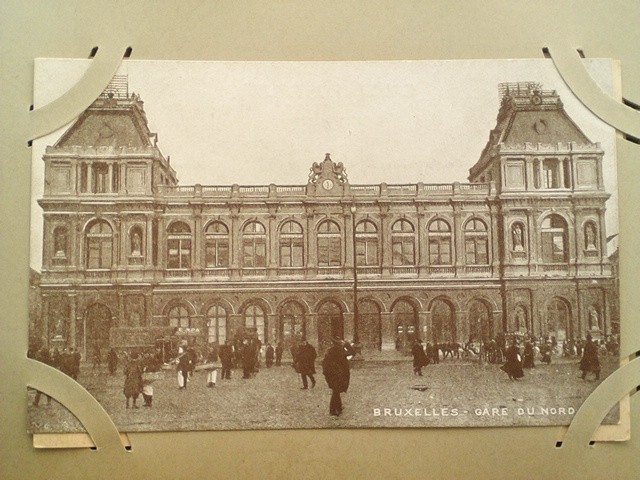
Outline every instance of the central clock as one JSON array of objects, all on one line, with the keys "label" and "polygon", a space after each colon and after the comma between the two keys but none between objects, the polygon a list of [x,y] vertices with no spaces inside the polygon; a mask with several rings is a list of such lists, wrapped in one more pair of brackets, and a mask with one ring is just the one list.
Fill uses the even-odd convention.
[{"label": "central clock", "polygon": [[333,188],[334,184],[333,180],[327,179],[322,182],[322,185],[325,190],[330,190]]}]

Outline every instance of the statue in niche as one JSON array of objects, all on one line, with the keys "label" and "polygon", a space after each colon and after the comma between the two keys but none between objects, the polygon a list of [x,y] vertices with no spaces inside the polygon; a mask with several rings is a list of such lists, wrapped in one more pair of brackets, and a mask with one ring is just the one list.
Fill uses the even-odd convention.
[{"label": "statue in niche", "polygon": [[138,231],[137,230],[132,233],[131,243],[131,247],[132,255],[135,256],[141,256],[141,237]]},{"label": "statue in niche", "polygon": [[599,319],[597,309],[592,306],[589,311],[589,329],[595,331],[599,330]]},{"label": "statue in niche", "polygon": [[58,228],[60,229],[56,229],[54,239],[54,249],[56,257],[66,257],[66,231],[62,228]]},{"label": "statue in niche", "polygon": [[595,250],[596,248],[595,240],[596,236],[595,226],[591,223],[588,223],[585,230],[586,242],[586,249],[589,250]]},{"label": "statue in niche", "polygon": [[515,251],[524,251],[523,234],[523,229],[520,223],[516,223],[512,230],[512,239],[513,247]]},{"label": "statue in niche", "polygon": [[519,331],[526,330],[526,318],[525,313],[523,307],[519,306],[515,308],[515,327],[516,331]]}]

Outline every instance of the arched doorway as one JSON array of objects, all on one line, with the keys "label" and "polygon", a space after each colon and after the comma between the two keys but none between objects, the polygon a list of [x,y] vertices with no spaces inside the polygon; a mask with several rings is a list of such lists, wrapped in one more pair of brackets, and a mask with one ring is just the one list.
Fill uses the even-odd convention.
[{"label": "arched doorway", "polygon": [[569,305],[564,299],[558,298],[553,298],[547,306],[546,315],[546,323],[545,334],[549,336],[555,337],[557,341],[566,341],[571,334],[569,330],[570,321],[571,317]]},{"label": "arched doorway", "polygon": [[282,342],[283,351],[288,352],[295,343],[299,342],[302,337],[306,335],[305,317],[303,307],[298,303],[294,301],[288,301],[280,308],[277,336],[278,342]]},{"label": "arched doorway", "polygon": [[112,317],[111,312],[108,307],[103,304],[93,304],[86,309],[85,316],[85,350],[84,354],[85,360],[93,360],[99,355],[103,358],[105,349],[109,348],[109,335]]},{"label": "arched doorway", "polygon": [[358,303],[358,330],[360,342],[363,349],[376,350],[380,350],[382,341],[381,336],[381,319],[380,310],[377,304],[371,300],[363,300]]},{"label": "arched doorway", "polygon": [[418,324],[418,318],[417,309],[409,302],[405,300],[400,300],[393,306],[392,310],[394,321],[396,328],[396,349],[403,351],[409,350],[414,340],[419,337]]},{"label": "arched doorway", "polygon": [[477,342],[493,338],[493,331],[491,319],[491,312],[487,304],[479,300],[472,300],[469,305],[468,312],[469,341],[475,341]]},{"label": "arched doorway", "polygon": [[344,324],[342,308],[336,302],[330,301],[325,301],[320,307],[318,311],[318,348],[323,350],[327,348],[331,345],[331,339],[337,337],[343,339],[344,337]]},{"label": "arched doorway", "polygon": [[452,343],[456,342],[456,331],[454,311],[453,306],[448,302],[441,299],[436,299],[431,306],[432,330],[433,340],[438,343]]}]

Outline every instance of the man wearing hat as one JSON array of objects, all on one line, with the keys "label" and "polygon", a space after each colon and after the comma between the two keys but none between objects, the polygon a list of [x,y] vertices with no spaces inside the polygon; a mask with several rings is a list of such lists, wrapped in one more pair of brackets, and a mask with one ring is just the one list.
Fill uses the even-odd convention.
[{"label": "man wearing hat", "polygon": [[600,375],[600,364],[598,356],[598,347],[593,341],[591,335],[587,333],[586,342],[584,347],[583,354],[580,364],[580,370],[582,370],[581,378],[585,380],[587,373],[591,372],[595,374],[595,379],[598,380]]},{"label": "man wearing hat", "polygon": [[312,388],[316,386],[316,381],[314,377],[315,371],[315,362],[317,354],[315,348],[307,342],[305,338],[303,338],[297,351],[297,356],[295,360],[297,364],[298,373],[300,373],[302,379],[303,385],[302,389],[308,389],[308,379],[310,379]]},{"label": "man wearing hat", "polygon": [[355,354],[350,344],[339,338],[334,338],[332,342],[333,344],[327,351],[322,363],[323,370],[323,374],[328,385],[332,392],[330,403],[330,415],[337,417],[341,415],[343,408],[340,393],[347,392],[350,380],[350,367],[347,357]]}]

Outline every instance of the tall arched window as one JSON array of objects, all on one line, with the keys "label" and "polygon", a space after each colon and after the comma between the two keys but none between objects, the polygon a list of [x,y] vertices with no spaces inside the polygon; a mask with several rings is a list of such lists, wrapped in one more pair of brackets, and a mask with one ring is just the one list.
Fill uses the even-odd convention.
[{"label": "tall arched window", "polygon": [[541,237],[542,259],[544,263],[568,263],[568,249],[567,226],[565,221],[560,215],[552,214],[547,217],[542,221],[541,230]]},{"label": "tall arched window", "polygon": [[110,225],[105,220],[97,220],[88,226],[86,237],[86,269],[104,269],[111,268],[113,257],[113,233]]},{"label": "tall arched window", "polygon": [[393,224],[391,233],[392,241],[392,264],[395,266],[400,266],[415,265],[415,231],[413,226],[408,220],[400,219]]},{"label": "tall arched window", "polygon": [[356,226],[356,264],[359,266],[375,266],[379,265],[378,254],[378,234],[376,225],[373,222],[366,220],[359,222]]},{"label": "tall arched window", "polygon": [[441,219],[436,219],[431,222],[428,227],[429,261],[430,265],[452,265],[452,238],[450,225],[445,221]]},{"label": "tall arched window", "polygon": [[341,253],[342,247],[340,227],[334,221],[328,220],[324,220],[318,227],[317,239],[318,255],[318,267],[339,267],[341,264]]},{"label": "tall arched window", "polygon": [[208,342],[215,344],[222,345],[225,343],[227,334],[227,314],[225,309],[219,305],[212,305],[207,311]]},{"label": "tall arched window", "polygon": [[246,224],[243,230],[243,267],[248,268],[262,268],[266,267],[266,232],[265,227],[259,222],[253,221]]},{"label": "tall arched window", "polygon": [[265,341],[265,323],[266,316],[264,310],[260,306],[255,304],[251,304],[245,308],[244,315],[245,327],[249,329],[255,329],[258,337],[263,344]]},{"label": "tall arched window", "polygon": [[168,255],[167,260],[167,267],[170,269],[188,269],[191,265],[191,229],[185,222],[174,222],[168,227],[167,246]]},{"label": "tall arched window", "polygon": [[279,244],[279,263],[281,267],[304,267],[304,244],[303,229],[299,223],[292,221],[288,221],[283,223],[280,229]]},{"label": "tall arched window", "polygon": [[183,305],[178,305],[171,308],[168,313],[169,327],[190,328],[191,326],[191,321],[190,316],[188,311]]},{"label": "tall arched window", "polygon": [[488,258],[488,240],[487,227],[485,223],[478,219],[470,219],[465,225],[464,231],[465,233],[465,256],[467,265],[486,265],[489,263]]},{"label": "tall arched window", "polygon": [[218,221],[214,221],[209,224],[205,231],[205,264],[206,268],[227,268],[229,265],[229,234],[226,225]]}]

